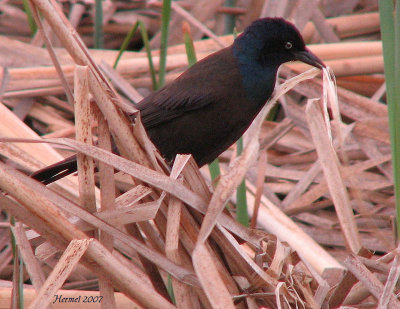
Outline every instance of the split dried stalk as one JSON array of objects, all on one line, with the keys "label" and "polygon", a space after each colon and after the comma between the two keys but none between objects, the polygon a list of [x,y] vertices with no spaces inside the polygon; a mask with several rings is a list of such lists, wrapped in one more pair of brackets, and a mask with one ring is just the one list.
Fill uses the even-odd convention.
[{"label": "split dried stalk", "polygon": [[[75,70],[74,87],[74,100],[76,131],[76,139],[81,142],[91,145],[92,143],[91,120],[92,118],[90,109],[88,79],[88,68],[85,66],[77,66]],[[92,158],[78,153],[77,158],[79,189],[80,205],[90,212],[96,212],[95,184],[94,183],[94,163]]]},{"label": "split dried stalk", "polygon": [[84,239],[80,240],[72,240],[64,252],[56,266],[53,269],[50,275],[47,277],[46,281],[41,288],[34,302],[30,305],[29,309],[38,309],[46,307],[52,302],[56,293],[61,287],[81,258],[87,249],[89,245],[90,241],[89,239]]},{"label": "split dried stalk", "polygon": [[306,112],[307,119],[317,152],[322,169],[327,180],[327,184],[332,197],[339,220],[349,249],[353,252],[358,252],[361,247],[357,228],[355,222],[347,191],[340,172],[340,164],[332,145],[324,122],[320,111],[314,101],[309,101]]}]

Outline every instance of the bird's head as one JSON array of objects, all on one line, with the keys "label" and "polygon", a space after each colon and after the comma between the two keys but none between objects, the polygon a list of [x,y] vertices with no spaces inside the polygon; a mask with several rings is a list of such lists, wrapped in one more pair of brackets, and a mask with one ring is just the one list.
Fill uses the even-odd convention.
[{"label": "bird's head", "polygon": [[319,68],[325,67],[324,63],[305,46],[302,36],[293,24],[281,18],[263,18],[255,21],[235,40],[233,48],[236,56],[242,60],[255,61],[263,66],[274,66],[278,67],[283,63],[297,60]]}]

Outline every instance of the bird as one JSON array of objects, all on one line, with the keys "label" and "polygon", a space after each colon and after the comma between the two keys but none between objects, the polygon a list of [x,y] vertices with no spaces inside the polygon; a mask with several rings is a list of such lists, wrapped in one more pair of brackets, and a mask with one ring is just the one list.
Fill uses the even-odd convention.
[{"label": "bird", "polygon": [[[167,162],[171,163],[177,154],[191,154],[199,167],[211,162],[240,138],[272,95],[275,87],[278,69],[282,64],[292,61],[300,61],[321,69],[325,67],[324,63],[306,47],[301,34],[293,24],[282,18],[260,18],[251,23],[234,41],[231,45],[207,56],[190,67],[171,83],[147,96],[135,106],[140,112],[141,120],[150,139]],[[47,184],[77,171],[76,155],[33,173],[31,177]],[[134,122],[136,116],[132,114],[130,118]]]}]

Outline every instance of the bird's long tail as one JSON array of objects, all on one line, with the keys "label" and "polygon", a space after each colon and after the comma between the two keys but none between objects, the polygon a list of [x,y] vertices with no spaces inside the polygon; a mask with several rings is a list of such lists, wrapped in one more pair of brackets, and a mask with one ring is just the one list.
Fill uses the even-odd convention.
[{"label": "bird's long tail", "polygon": [[58,180],[77,171],[77,160],[76,155],[72,155],[74,156],[69,157],[64,160],[57,162],[56,163],[39,170],[30,175],[31,177],[45,184],[49,184]]}]

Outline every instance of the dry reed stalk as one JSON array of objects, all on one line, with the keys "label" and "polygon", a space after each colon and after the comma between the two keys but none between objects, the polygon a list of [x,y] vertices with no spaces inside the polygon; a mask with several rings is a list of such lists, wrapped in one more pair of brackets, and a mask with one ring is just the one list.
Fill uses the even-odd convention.
[{"label": "dry reed stalk", "polygon": [[[384,288],[383,284],[366,268],[356,256],[351,255],[343,262],[348,269],[356,278],[362,282],[371,294],[378,299],[380,299],[380,296],[383,294]],[[400,303],[392,293],[388,296],[388,300],[388,305],[393,308],[400,308]]]},{"label": "dry reed stalk", "polygon": [[[341,38],[349,37],[367,33],[375,32],[379,31],[380,24],[379,23],[379,12],[372,12],[370,13],[362,14],[358,14],[343,16],[327,19],[327,23],[331,25],[335,30]],[[302,33],[306,41],[310,41],[314,35],[316,30],[314,25],[311,22],[307,24]]]},{"label": "dry reed stalk", "polygon": [[[325,61],[328,66],[332,68],[338,77],[347,76],[366,74],[383,73],[383,58],[381,55],[379,56],[355,57],[351,58],[347,58],[335,60],[329,60]],[[296,64],[289,64],[288,67],[297,72],[303,72],[307,66],[307,65],[300,63]]]},{"label": "dry reed stalk", "polygon": [[[0,124],[0,131],[3,137],[4,136],[20,138],[29,138],[34,139],[38,137],[36,133],[35,133],[29,128],[8,109],[2,104],[0,104],[0,116],[2,120]],[[30,154],[44,165],[48,165],[63,159],[53,148],[48,145],[44,144],[39,144],[27,146],[26,144],[19,144],[18,147],[21,151],[23,151]],[[32,168],[37,168],[41,166],[35,166]]]},{"label": "dry reed stalk", "polygon": [[[383,308],[387,307],[395,290],[395,286],[399,278],[400,274],[400,268],[399,261],[398,250],[395,251],[396,255],[392,263],[392,265],[383,291],[379,300],[378,306],[379,308]],[[400,307],[400,303],[398,306]]]},{"label": "dry reed stalk", "polygon": [[28,239],[25,233],[25,231],[21,222],[17,222],[13,228],[13,233],[16,239],[16,242],[18,246],[30,277],[32,282],[33,287],[34,287],[36,292],[39,292],[45,281],[45,277],[42,269],[36,258]]},{"label": "dry reed stalk", "polygon": [[[92,143],[91,121],[92,116],[89,99],[88,74],[88,68],[83,66],[77,66],[75,70],[74,81],[74,99],[76,131],[76,139],[81,142],[91,145]],[[80,205],[91,213],[96,212],[96,202],[94,176],[94,164],[93,159],[81,154],[77,154],[78,176],[80,196]],[[100,277],[99,280],[100,295],[104,297],[102,306],[110,309],[115,308],[115,300],[113,294],[114,290],[106,278]],[[112,237],[108,234],[99,231],[99,239],[102,244],[112,251],[113,246],[112,241]],[[107,200],[104,193],[113,193],[109,191],[115,187],[113,186],[106,190],[103,184],[102,201],[103,209]],[[109,201],[109,208],[112,208],[115,195],[110,194]],[[111,144],[109,140],[109,150],[111,150]],[[114,185],[112,181],[107,184]],[[109,169],[112,175],[113,171]],[[104,120],[103,125],[104,128]]]},{"label": "dry reed stalk", "polygon": [[171,7],[174,11],[180,15],[197,28],[212,39],[222,48],[226,47],[227,45],[219,39],[220,38],[216,35],[201,22],[191,14],[189,13],[184,9],[177,3],[172,1],[171,6]]},{"label": "dry reed stalk", "polygon": [[[74,87],[74,99],[76,131],[76,139],[81,142],[91,145],[92,143],[91,120],[92,119],[91,115],[89,98],[88,75],[88,68],[83,66],[77,66],[75,70]],[[79,189],[80,205],[90,212],[95,212],[96,210],[95,188],[94,179],[94,163],[92,158],[85,156],[81,154],[77,154],[78,175]]]},{"label": "dry reed stalk", "polygon": [[237,187],[242,180],[259,147],[257,139],[253,139],[253,143],[250,143],[244,150],[240,159],[233,164],[229,172],[220,179],[217,188],[210,201],[200,229],[196,246],[192,254],[193,264],[202,286],[208,297],[208,298],[214,308],[234,308],[232,301],[231,303],[230,295],[223,282],[218,274],[211,257],[206,249],[205,242],[217,222],[217,220],[233,190]]},{"label": "dry reed stalk", "polygon": [[37,295],[33,303],[30,304],[30,309],[38,309],[46,307],[51,304],[55,294],[61,287],[64,282],[68,277],[87,249],[89,245],[90,240],[86,239],[78,240],[73,239],[64,252],[56,266],[46,280]]},{"label": "dry reed stalk", "polygon": [[[52,147],[47,144],[43,144],[27,145],[22,143],[16,145],[11,151],[13,160],[32,171],[40,168],[46,165],[52,164],[63,159],[63,157],[55,151]],[[0,104],[0,117],[3,121],[0,122],[0,131],[3,136],[35,139],[39,136],[29,128],[8,109],[2,104]],[[77,196],[77,189],[78,185],[77,180],[71,177],[67,177],[60,182],[60,184],[66,192],[74,196]],[[31,155],[25,155],[29,153]]]},{"label": "dry reed stalk", "polygon": [[[171,196],[169,200],[167,219],[167,225],[165,237],[165,249],[167,257],[179,265],[182,265],[181,256],[178,249],[179,243],[179,239],[180,219],[183,205],[182,201]],[[193,308],[200,305],[195,297],[194,298],[188,286],[173,278],[172,281],[177,306],[181,308]],[[179,177],[182,170],[190,157],[186,155],[181,156],[179,155],[176,159],[172,168],[170,177],[176,179]]]},{"label": "dry reed stalk", "polygon": [[306,115],[317,151],[320,163],[326,179],[329,190],[335,205],[338,216],[350,250],[353,252],[358,252],[361,246],[358,235],[357,229],[350,204],[350,201],[342,178],[340,174],[340,164],[329,139],[328,133],[320,112],[314,103],[311,101],[308,103]]},{"label": "dry reed stalk", "polygon": [[[73,103],[73,97],[71,88],[70,88],[65,75],[64,75],[57,57],[53,47],[52,42],[48,36],[45,30],[38,13],[33,4],[32,1],[28,1],[30,9],[32,13],[34,19],[39,28],[41,33],[41,37],[46,45],[48,50],[49,55],[56,70],[60,79],[66,95],[70,105],[74,104]],[[45,20],[45,26],[49,26]]]},{"label": "dry reed stalk", "polygon": [[[380,41],[364,41],[356,42],[350,41],[352,42],[344,42],[324,44],[312,44],[308,45],[310,49],[322,59],[326,60],[339,59],[343,59],[355,57],[365,57],[378,56],[382,55],[382,46]],[[354,52],[356,49],[357,53]]]},{"label": "dry reed stalk", "polygon": [[[116,194],[114,178],[114,171],[112,167],[101,162],[99,162],[99,171],[100,193],[101,200],[99,210],[100,215],[106,212],[113,212],[116,208],[116,202],[115,198]],[[108,151],[112,151],[111,138],[107,124],[103,116],[93,103],[94,114],[98,121],[99,148],[100,147]],[[113,287],[107,278],[100,278],[99,285],[100,293],[104,298],[105,302],[101,306],[108,308],[117,308],[117,302],[115,298],[115,292]],[[112,252],[114,247],[114,239],[112,235],[99,230],[99,240],[106,248]],[[118,218],[119,216],[114,216],[114,218]],[[120,225],[120,222],[115,225]]]},{"label": "dry reed stalk", "polygon": [[267,155],[266,151],[261,151],[259,160],[258,165],[257,185],[256,190],[253,208],[253,213],[252,213],[250,226],[251,228],[255,228],[256,227],[257,217],[260,205],[262,193],[263,191],[263,186],[265,178],[265,174],[267,166]]},{"label": "dry reed stalk", "polygon": [[[116,88],[120,90],[123,94],[133,102],[136,103],[140,102],[143,98],[143,96],[133,87],[117,72],[109,65],[106,63],[102,61],[100,65],[101,70],[104,72],[111,81]],[[132,113],[136,112],[136,109],[130,104],[126,104],[125,108],[130,108],[128,111]]]}]

